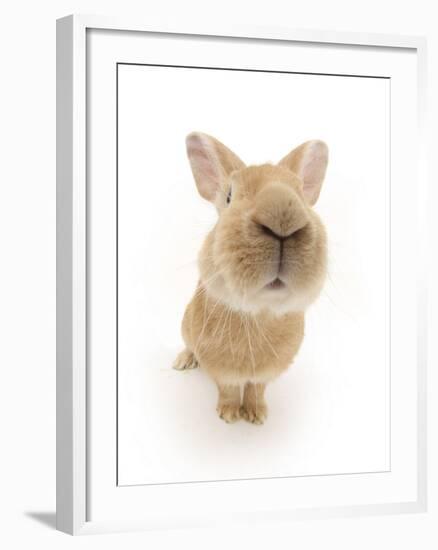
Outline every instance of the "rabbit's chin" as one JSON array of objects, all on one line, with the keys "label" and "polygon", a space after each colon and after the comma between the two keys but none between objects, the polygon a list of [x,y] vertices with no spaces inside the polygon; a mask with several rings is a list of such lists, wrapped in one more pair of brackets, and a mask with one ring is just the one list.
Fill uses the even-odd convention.
[{"label": "rabbit's chin", "polygon": [[244,294],[235,289],[231,289],[226,283],[223,277],[218,277],[215,281],[205,284],[206,291],[212,298],[221,302],[235,311],[256,314],[262,311],[268,311],[276,315],[282,315],[294,312],[304,312],[311,303],[315,301],[321,291],[323,284],[322,280],[310,286],[306,289],[295,289],[289,282],[277,288],[267,285],[261,288],[250,291]]}]

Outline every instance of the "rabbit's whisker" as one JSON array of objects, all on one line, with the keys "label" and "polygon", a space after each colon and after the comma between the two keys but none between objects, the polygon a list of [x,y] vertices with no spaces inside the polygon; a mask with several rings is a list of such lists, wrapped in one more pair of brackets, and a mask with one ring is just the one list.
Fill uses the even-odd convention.
[{"label": "rabbit's whisker", "polygon": [[277,353],[273,347],[271,342],[263,330],[260,326],[257,320],[257,316],[253,316],[253,319],[258,331],[258,332],[266,342],[270,348],[276,358],[279,359],[279,357]]},{"label": "rabbit's whisker", "polygon": [[[198,345],[204,333],[206,327],[220,300],[216,300],[209,313],[206,320],[205,321],[205,316],[203,320],[203,325],[201,331],[199,335],[196,343],[194,347],[194,349],[195,355],[199,350],[199,349]],[[206,306],[208,300],[208,296],[206,297],[205,298],[205,304]]]}]

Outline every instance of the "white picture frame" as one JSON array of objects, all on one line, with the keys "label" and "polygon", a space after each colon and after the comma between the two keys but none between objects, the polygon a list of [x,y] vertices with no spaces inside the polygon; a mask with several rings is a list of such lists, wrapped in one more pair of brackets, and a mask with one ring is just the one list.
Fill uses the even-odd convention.
[{"label": "white picture frame", "polygon": [[[424,144],[426,44],[424,38],[265,28],[243,28],[232,26],[228,29],[203,28],[152,28],[140,22],[96,16],[74,16],[57,20],[57,528],[67,533],[77,534],[165,527],[215,524],[220,521],[245,521],[281,519],[331,517],[343,515],[419,512],[426,510],[426,263],[425,259],[426,203],[425,148]],[[90,413],[97,395],[90,388],[90,352],[92,340],[89,323],[91,293],[89,232],[95,211],[90,208],[87,181],[90,176],[89,109],[89,44],[87,36],[92,29],[120,36],[135,32],[137,36],[174,37],[184,41],[194,37],[205,43],[216,38],[235,47],[238,39],[244,43],[277,44],[343,48],[343,56],[353,67],[360,48],[373,54],[371,62],[385,61],[372,72],[368,60],[357,58],[357,67],[368,67],[369,73],[387,77],[389,69],[395,85],[391,128],[401,128],[402,97],[397,98],[397,79],[407,78],[413,95],[409,97],[412,118],[409,122],[419,129],[410,138],[415,145],[409,169],[414,175],[413,193],[418,220],[413,229],[418,254],[415,269],[409,276],[410,307],[415,314],[412,326],[400,326],[399,336],[415,329],[409,353],[404,361],[397,352],[396,341],[391,340],[390,346],[397,363],[406,375],[400,383],[395,375],[390,386],[392,434],[396,449],[393,468],[379,474],[333,475],[320,480],[310,476],[295,480],[294,490],[334,494],[339,491],[343,496],[338,502],[331,497],[300,505],[283,503],[268,508],[252,505],[256,489],[250,489],[254,481],[246,480],[244,489],[238,489],[238,480],[222,484],[206,483],[158,484],[149,488],[147,497],[117,487],[114,449],[115,431],[102,438],[90,426]],[[236,498],[248,503],[244,514],[208,508],[214,491],[218,503]],[[120,62],[138,61],[129,44],[118,52],[119,44],[114,38],[114,44],[106,50]],[[412,426],[406,429],[406,442],[398,429],[404,392],[411,411]],[[398,224],[407,205],[406,198],[390,205],[393,223]],[[403,178],[397,157],[405,149],[393,140],[392,172]],[[404,62],[398,63],[394,54],[408,52],[413,61],[410,71],[404,72]],[[325,73],[333,75],[340,61],[327,55]],[[346,499],[347,492],[361,494],[365,487],[372,492],[369,503],[365,497]],[[278,494],[280,479],[263,488],[267,496]],[[397,466],[397,453],[407,450],[413,459]],[[102,403],[103,411],[115,414],[113,404]],[[129,507],[143,510],[138,515],[131,514]],[[173,53],[163,49],[162,56],[172,57]],[[115,379],[105,389],[113,392]],[[180,515],[182,502],[190,502]],[[102,512],[90,514],[91,507]],[[108,463],[103,465],[102,457],[107,457]],[[100,474],[95,476],[97,461]],[[93,484],[93,504],[90,493]],[[269,64],[269,56],[262,61]]]}]

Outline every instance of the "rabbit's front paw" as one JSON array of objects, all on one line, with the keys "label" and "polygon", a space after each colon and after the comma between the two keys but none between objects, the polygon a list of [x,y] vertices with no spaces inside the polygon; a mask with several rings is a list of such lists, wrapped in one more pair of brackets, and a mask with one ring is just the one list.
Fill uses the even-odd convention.
[{"label": "rabbit's front paw", "polygon": [[242,417],[247,421],[254,424],[263,424],[267,417],[267,406],[264,398],[265,384],[259,384],[247,383],[244,389],[243,400],[240,412]]},{"label": "rabbit's front paw", "polygon": [[177,370],[185,370],[197,368],[199,364],[196,358],[192,352],[186,349],[179,354],[173,364],[173,368]]},{"label": "rabbit's front paw", "polygon": [[240,419],[240,405],[235,403],[223,403],[225,404],[218,403],[217,410],[219,417],[228,423],[233,423]]},{"label": "rabbit's front paw", "polygon": [[247,421],[251,423],[259,425],[263,424],[267,417],[267,405],[263,402],[261,403],[248,403],[241,406],[240,411],[241,417]]}]

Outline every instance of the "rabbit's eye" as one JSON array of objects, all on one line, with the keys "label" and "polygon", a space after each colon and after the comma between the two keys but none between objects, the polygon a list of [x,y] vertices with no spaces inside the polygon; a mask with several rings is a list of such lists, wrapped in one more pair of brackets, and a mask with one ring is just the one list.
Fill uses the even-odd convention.
[{"label": "rabbit's eye", "polygon": [[226,201],[228,205],[231,201],[231,187],[229,191],[230,192],[228,192],[226,200]]}]

